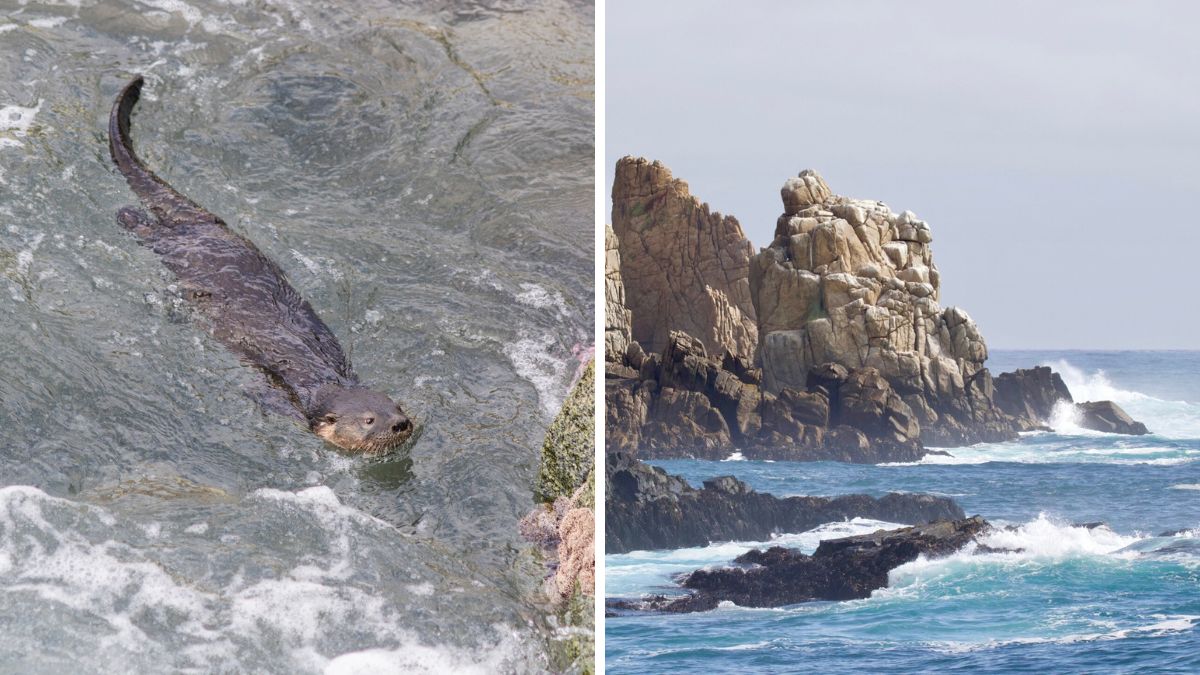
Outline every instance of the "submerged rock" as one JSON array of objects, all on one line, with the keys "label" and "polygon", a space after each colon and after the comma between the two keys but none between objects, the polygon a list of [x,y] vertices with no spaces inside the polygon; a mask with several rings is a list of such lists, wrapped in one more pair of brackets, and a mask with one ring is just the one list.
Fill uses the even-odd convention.
[{"label": "submerged rock", "polygon": [[641,462],[626,453],[610,453],[607,457],[607,479],[605,549],[606,553],[620,553],[637,550],[702,546],[716,541],[763,540],[775,534],[803,532],[825,523],[860,517],[904,523],[919,523],[964,517],[961,509],[952,499],[921,494],[892,493],[879,498],[859,494],[834,497],[779,497],[755,491],[732,475],[706,480],[702,489],[693,488],[683,479]]},{"label": "submerged rock", "polygon": [[886,587],[890,571],[921,556],[930,557],[946,556],[961,549],[990,527],[982,517],[943,521],[911,527],[823,541],[811,556],[792,549],[773,547],[766,550],[751,550],[734,560],[743,567],[695,571],[681,578],[682,587],[694,592],[686,596],[673,598],[657,596],[639,601],[609,602],[609,608],[653,610],[676,613],[712,610],[725,600],[744,607],[775,607],[816,600],[845,600],[866,598],[875,590]]},{"label": "submerged rock", "polygon": [[1085,402],[1076,404],[1080,426],[1092,430],[1109,433],[1132,435],[1145,435],[1150,433],[1145,424],[1133,420],[1125,411],[1112,401],[1098,401],[1096,402]]}]

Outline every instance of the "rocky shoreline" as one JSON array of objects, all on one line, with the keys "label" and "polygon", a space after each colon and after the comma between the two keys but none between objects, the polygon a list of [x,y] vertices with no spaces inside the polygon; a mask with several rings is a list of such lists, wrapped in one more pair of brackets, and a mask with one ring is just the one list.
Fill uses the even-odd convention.
[{"label": "rocky shoreline", "polygon": [[737,452],[743,459],[869,463],[915,462],[939,448],[1016,440],[1021,432],[1049,429],[1060,421],[1107,433],[1142,434],[1149,432],[1111,401],[1076,402],[1061,376],[1044,365],[993,376],[985,364],[989,352],[979,328],[963,309],[939,305],[942,278],[933,259],[931,228],[909,211],[897,213],[881,202],[837,196],[817,173],[807,170],[783,183],[782,208],[771,244],[755,253],[735,218],[711,211],[660,163],[627,157],[618,161],[613,189],[612,225],[606,230],[606,552],[703,546],[711,542],[762,540],[860,516],[913,526],[823,542],[812,555],[776,547],[739,556],[736,567],[698,570],[678,579],[687,596],[609,601],[608,611],[647,610],[675,613],[710,610],[727,601],[746,607],[771,607],[808,601],[864,598],[886,585],[889,571],[920,556],[944,556],[961,549],[990,527],[981,517],[968,518],[952,499],[912,494],[780,497],[756,492],[731,475],[709,479],[700,489],[638,459],[669,458],[725,459]]}]

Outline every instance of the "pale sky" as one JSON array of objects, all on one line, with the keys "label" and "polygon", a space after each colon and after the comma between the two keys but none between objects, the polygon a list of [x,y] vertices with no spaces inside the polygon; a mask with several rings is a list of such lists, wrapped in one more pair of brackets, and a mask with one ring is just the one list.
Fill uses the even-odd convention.
[{"label": "pale sky", "polygon": [[733,2],[608,0],[606,15],[606,155],[608,191],[616,158],[629,154],[660,160],[716,210],[736,216],[756,248],[768,244],[782,207],[778,192],[785,179],[808,167],[819,171],[837,195],[884,200],[894,211],[911,210],[931,225],[935,260],[942,274],[942,304],[962,306],[976,320],[991,348],[1200,349],[1200,207],[1200,2],[1148,2],[775,1]]}]

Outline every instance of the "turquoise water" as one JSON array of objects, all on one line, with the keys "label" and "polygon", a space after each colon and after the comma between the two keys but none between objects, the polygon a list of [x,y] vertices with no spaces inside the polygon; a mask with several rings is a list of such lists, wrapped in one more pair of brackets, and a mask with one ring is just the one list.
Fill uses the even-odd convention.
[{"label": "turquoise water", "polygon": [[[1200,352],[995,352],[989,364],[994,372],[1044,363],[1061,372],[1077,400],[1113,399],[1154,432],[1139,438],[1104,435],[1077,428],[1066,413],[1055,419],[1057,432],[1027,434],[1016,442],[951,449],[952,457],[933,457],[912,465],[864,466],[830,463],[664,460],[659,465],[696,483],[713,476],[732,473],[758,489],[780,495],[860,492],[917,491],[953,496],[966,511],[1017,530],[991,535],[986,544],[1025,549],[1025,553],[976,555],[965,552],[940,560],[920,560],[892,571],[889,587],[864,600],[839,603],[820,602],[766,610],[724,606],[713,612],[683,616],[642,615],[607,620],[607,664],[610,672],[743,672],[747,670],[845,672],[882,671],[1195,671],[1200,668],[1200,541],[1190,529],[1200,530]],[[706,565],[723,565],[755,542],[731,542],[700,548],[606,556],[609,597],[672,590],[671,575]],[[856,520],[783,536],[774,542],[812,551],[820,540],[889,526],[876,521]],[[1072,524],[1104,520],[1109,526],[1089,530]]]}]

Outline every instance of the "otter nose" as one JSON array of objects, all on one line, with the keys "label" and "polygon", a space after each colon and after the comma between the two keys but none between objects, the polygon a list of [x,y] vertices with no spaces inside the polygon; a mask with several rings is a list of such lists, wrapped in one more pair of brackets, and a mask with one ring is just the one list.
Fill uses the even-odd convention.
[{"label": "otter nose", "polygon": [[400,433],[411,429],[412,425],[409,419],[405,416],[401,415],[397,420],[392,423],[391,430],[394,433]]}]

